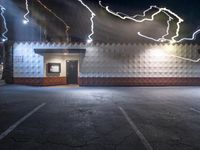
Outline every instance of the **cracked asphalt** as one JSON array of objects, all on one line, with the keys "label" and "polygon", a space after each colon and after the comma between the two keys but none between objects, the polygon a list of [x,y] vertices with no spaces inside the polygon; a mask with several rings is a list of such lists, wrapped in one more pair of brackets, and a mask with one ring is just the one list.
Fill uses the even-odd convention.
[{"label": "cracked asphalt", "polygon": [[12,125],[43,102],[47,104],[41,108],[21,123],[11,132],[0,141],[0,150],[148,150],[139,136],[138,136],[120,110],[119,107],[123,108],[133,122],[149,143],[153,150],[200,150],[200,87],[79,87],[35,87],[12,85],[0,86],[0,135]]}]

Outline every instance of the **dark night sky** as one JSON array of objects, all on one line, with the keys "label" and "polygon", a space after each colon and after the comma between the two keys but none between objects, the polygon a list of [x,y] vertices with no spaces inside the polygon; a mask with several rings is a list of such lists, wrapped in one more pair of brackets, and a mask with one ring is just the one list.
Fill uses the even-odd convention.
[{"label": "dark night sky", "polygon": [[[98,16],[94,19],[95,23],[95,31],[94,40],[98,42],[128,42],[143,41],[144,39],[138,36],[137,33],[139,31],[151,36],[158,37],[163,34],[166,28],[166,18],[161,17],[158,16],[155,21],[151,23],[147,22],[140,24],[130,21],[124,21],[107,13],[106,11],[100,8],[98,4],[98,0],[83,0]],[[41,33],[38,27],[41,26],[42,34],[45,27],[49,36],[48,40],[62,40],[64,28],[62,24],[61,24],[50,14],[46,11],[34,0],[29,0],[31,4],[31,14],[29,17],[32,22],[38,26],[31,25],[24,26],[21,21],[25,12],[25,8],[24,4],[25,0],[1,0],[3,5],[7,8],[6,16],[8,21],[9,31],[9,38],[12,40],[24,41],[28,41],[32,40],[37,41],[39,38],[38,34]],[[198,0],[102,0],[103,5],[109,5],[112,10],[119,11],[123,12],[130,15],[140,14],[151,5],[156,5],[160,7],[165,7],[171,10],[176,13],[186,21],[181,25],[181,36],[191,36],[194,31],[200,27],[200,5]],[[82,6],[77,0],[40,0],[55,12],[69,24],[71,28],[69,32],[72,40],[77,41],[84,41],[87,39],[87,35],[90,34],[90,21],[89,19],[90,15],[89,11]],[[198,37],[196,41],[200,41]]]}]

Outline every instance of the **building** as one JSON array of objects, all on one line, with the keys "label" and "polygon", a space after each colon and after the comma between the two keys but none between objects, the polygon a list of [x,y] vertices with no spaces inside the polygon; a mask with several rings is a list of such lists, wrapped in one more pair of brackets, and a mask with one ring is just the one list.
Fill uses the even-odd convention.
[{"label": "building", "polygon": [[5,63],[5,68],[6,80],[8,83],[45,86],[56,85],[77,84],[81,86],[161,86],[184,85],[200,85],[200,64],[198,60],[200,57],[200,45],[196,44],[178,44],[174,45],[166,44],[146,44],[140,43],[136,44],[122,44],[118,43],[104,44],[106,43],[86,44],[81,43],[79,44],[56,43],[22,42],[20,43],[15,43],[7,47],[6,54],[7,59]]}]

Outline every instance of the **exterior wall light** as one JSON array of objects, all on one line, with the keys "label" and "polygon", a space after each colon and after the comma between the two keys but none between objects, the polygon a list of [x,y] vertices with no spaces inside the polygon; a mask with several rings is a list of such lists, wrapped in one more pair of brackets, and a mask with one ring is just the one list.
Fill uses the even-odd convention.
[{"label": "exterior wall light", "polygon": [[24,19],[23,21],[22,21],[24,25],[28,24],[28,21]]},{"label": "exterior wall light", "polygon": [[87,42],[88,44],[92,43],[93,40],[92,39],[88,39]]},{"label": "exterior wall light", "polygon": [[167,55],[166,54],[163,49],[156,48],[154,49],[150,49],[150,56],[155,59],[159,61],[160,61],[164,60]]}]

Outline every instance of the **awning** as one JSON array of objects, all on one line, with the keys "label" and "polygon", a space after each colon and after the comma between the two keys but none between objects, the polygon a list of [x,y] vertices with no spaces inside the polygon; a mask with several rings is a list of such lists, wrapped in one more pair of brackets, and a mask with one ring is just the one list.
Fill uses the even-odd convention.
[{"label": "awning", "polygon": [[44,53],[85,53],[86,49],[34,49],[35,53],[41,53],[39,54]]}]

